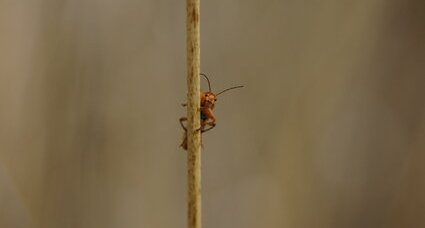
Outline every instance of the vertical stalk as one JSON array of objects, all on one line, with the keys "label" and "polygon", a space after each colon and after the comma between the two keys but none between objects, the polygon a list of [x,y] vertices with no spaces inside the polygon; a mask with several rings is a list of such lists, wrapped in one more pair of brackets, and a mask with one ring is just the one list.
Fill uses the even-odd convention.
[{"label": "vertical stalk", "polygon": [[201,228],[201,138],[200,131],[196,130],[200,128],[200,44],[200,0],[187,0],[187,84],[188,88],[187,101],[187,113],[188,121],[187,134],[188,156],[188,228]]}]

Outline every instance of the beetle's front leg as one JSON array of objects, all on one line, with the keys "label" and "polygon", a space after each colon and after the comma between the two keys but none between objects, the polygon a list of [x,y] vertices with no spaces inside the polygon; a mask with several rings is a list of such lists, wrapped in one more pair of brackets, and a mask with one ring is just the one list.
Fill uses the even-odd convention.
[{"label": "beetle's front leg", "polygon": [[210,108],[206,108],[208,109],[205,109],[203,113],[207,117],[205,125],[215,126],[216,119],[211,109]]},{"label": "beetle's front leg", "polygon": [[[203,122],[202,131],[200,132],[205,132],[210,130],[216,126],[216,119],[212,111],[213,110],[209,108],[205,108],[203,111],[203,114],[207,117],[205,121]],[[205,129],[204,129],[206,125],[210,126],[209,128]]]},{"label": "beetle's front leg", "polygon": [[202,129],[201,133],[207,132],[208,131],[212,129],[217,125],[215,123],[214,125],[210,125],[210,127],[205,129]]}]

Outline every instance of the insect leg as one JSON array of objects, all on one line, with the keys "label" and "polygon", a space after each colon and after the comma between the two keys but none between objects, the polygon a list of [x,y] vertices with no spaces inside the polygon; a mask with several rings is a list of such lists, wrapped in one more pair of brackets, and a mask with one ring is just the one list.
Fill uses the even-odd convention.
[{"label": "insect leg", "polygon": [[214,128],[216,125],[214,124],[215,125],[210,125],[210,127],[206,129],[202,129],[201,132],[202,133],[206,132]]},{"label": "insect leg", "polygon": [[187,129],[184,125],[183,122],[188,120],[187,119],[186,117],[181,117],[179,120],[182,128],[186,131],[187,131]]}]

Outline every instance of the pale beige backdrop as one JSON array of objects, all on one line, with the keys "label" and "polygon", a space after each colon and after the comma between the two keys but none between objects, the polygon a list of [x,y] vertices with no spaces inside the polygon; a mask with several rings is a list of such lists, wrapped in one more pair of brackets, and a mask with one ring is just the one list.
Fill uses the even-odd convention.
[{"label": "pale beige backdrop", "polygon": [[[246,87],[220,96],[216,107],[217,127],[204,136],[203,169],[203,223],[205,228],[425,228],[425,1],[370,0],[348,1],[327,0],[281,1],[240,0],[234,1],[202,1],[202,71],[210,76],[214,92],[240,83]],[[123,0],[0,0],[0,228],[186,228],[186,155],[179,147],[182,131],[177,121],[186,111],[180,105],[186,98],[185,27],[185,1]]]}]

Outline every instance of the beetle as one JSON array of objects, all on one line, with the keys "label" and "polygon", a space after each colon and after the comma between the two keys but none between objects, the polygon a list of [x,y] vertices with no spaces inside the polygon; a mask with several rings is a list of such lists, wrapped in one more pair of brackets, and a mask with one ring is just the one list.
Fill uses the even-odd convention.
[{"label": "beetle", "polygon": [[[237,86],[231,87],[220,92],[215,95],[211,90],[211,85],[209,79],[205,74],[201,73],[201,75],[207,80],[209,91],[200,93],[200,125],[201,125],[199,129],[202,133],[206,132],[210,130],[216,126],[216,119],[212,110],[213,110],[218,96],[223,93],[233,89],[241,88],[244,86]],[[181,127],[185,130],[183,140],[180,146],[187,151],[187,134],[186,136],[187,129],[183,122],[187,121],[187,117],[182,117],[179,119]],[[187,106],[187,104],[182,104],[183,107]]]}]

